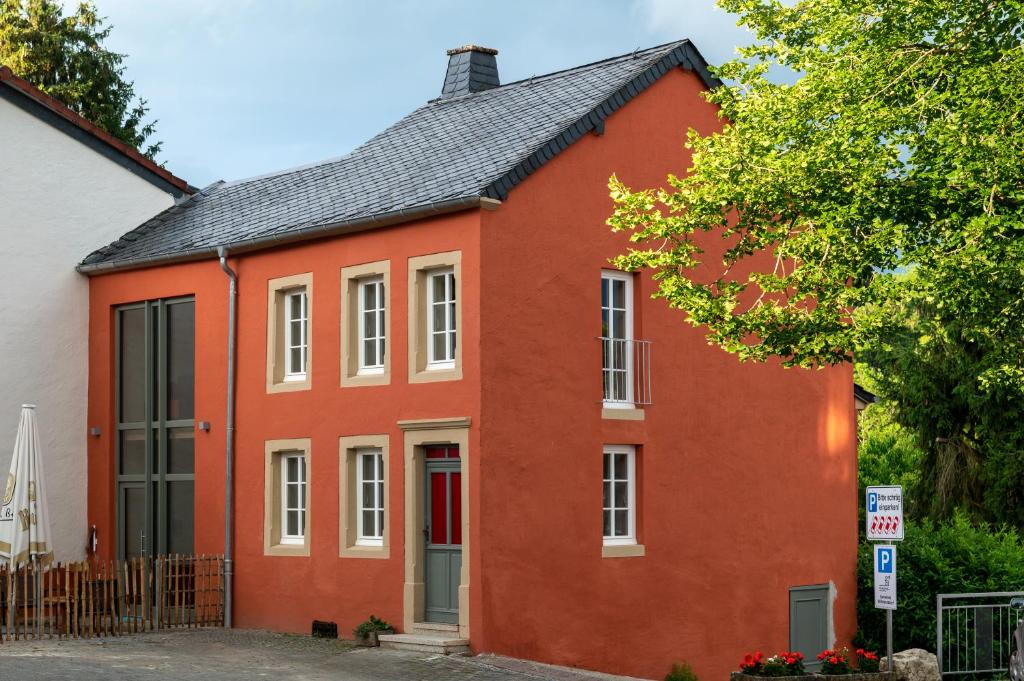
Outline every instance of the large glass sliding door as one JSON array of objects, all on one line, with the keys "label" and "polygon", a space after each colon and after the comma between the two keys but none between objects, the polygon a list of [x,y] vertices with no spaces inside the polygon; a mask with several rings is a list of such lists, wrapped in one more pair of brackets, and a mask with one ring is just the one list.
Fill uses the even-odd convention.
[{"label": "large glass sliding door", "polygon": [[154,301],[124,306],[116,309],[116,404],[117,438],[115,463],[118,527],[118,556],[125,557],[169,553],[193,553],[194,543],[194,304],[192,297]]}]

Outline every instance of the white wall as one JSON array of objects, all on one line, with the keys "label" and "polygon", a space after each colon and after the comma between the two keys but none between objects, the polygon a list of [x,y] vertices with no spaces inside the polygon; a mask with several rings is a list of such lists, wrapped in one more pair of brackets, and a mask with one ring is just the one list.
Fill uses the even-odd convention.
[{"label": "white wall", "polygon": [[108,243],[170,205],[174,198],[96,151],[0,97],[0,292],[0,457],[0,479],[7,479],[21,403],[36,403],[56,558],[65,561],[83,557],[87,536],[87,422],[88,280],[73,269],[89,252]]}]

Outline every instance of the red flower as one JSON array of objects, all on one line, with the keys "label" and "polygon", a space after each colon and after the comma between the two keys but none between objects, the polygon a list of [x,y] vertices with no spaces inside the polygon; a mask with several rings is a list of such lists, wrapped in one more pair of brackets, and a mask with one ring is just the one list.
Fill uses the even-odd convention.
[{"label": "red flower", "polygon": [[856,652],[857,655],[863,656],[865,655],[865,651],[862,649],[857,649]]},{"label": "red flower", "polygon": [[832,665],[837,664],[839,660],[838,659],[835,655],[832,655],[828,660]]},{"label": "red flower", "polygon": [[759,662],[763,659],[763,655],[760,651],[756,651],[755,654],[755,658],[754,656],[755,661]]},{"label": "red flower", "polygon": [[744,657],[744,664],[750,665],[753,661],[751,654],[747,653]]},{"label": "red flower", "polygon": [[796,660],[797,659],[791,656],[787,656],[785,659],[786,664],[790,665],[795,664]]}]

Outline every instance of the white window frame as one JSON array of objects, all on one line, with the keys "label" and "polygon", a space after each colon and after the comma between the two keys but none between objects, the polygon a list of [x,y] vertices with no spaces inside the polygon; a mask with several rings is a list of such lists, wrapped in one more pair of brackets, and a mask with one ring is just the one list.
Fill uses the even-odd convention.
[{"label": "white window frame", "polygon": [[627,523],[627,536],[615,536],[615,510],[623,510],[615,505],[613,483],[621,480],[615,477],[614,460],[608,467],[611,478],[605,478],[602,468],[602,496],[605,491],[605,486],[612,485],[608,492],[609,507],[602,504],[602,533],[604,532],[603,517],[604,512],[610,512],[612,536],[603,535],[603,545],[608,546],[637,545],[636,525],[636,447],[624,445],[604,445],[602,465],[603,468],[609,456],[625,455],[627,459]]},{"label": "white window frame", "polygon": [[[306,507],[307,495],[307,481],[306,458],[303,452],[281,454],[280,459],[280,467],[281,489],[280,506],[281,520],[279,543],[285,545],[304,545],[308,511]],[[288,534],[288,519],[290,513],[297,513],[300,532],[296,534]],[[297,494],[298,506],[292,507],[288,506],[288,489],[293,486],[298,487]],[[289,460],[298,460],[296,468],[298,479],[294,480],[289,480]]]},{"label": "white window frame", "polygon": [[[426,271],[427,300],[426,318],[427,370],[443,370],[455,368],[456,346],[458,342],[456,324],[457,304],[455,274],[453,267],[444,267]],[[434,329],[434,309],[436,305],[443,305],[445,310],[444,321],[445,326],[441,329]],[[435,335],[443,333],[445,337],[445,356],[439,358],[435,356],[434,339]],[[443,277],[445,282],[445,292],[446,296],[444,300],[435,300],[434,280],[438,277]]]},{"label": "white window frame", "polygon": [[[308,323],[309,317],[307,292],[305,286],[285,292],[284,297],[284,360],[285,368],[284,381],[304,381],[307,375],[308,355]],[[292,350],[298,348],[300,351],[300,368],[292,367]],[[298,296],[300,300],[300,317],[293,317],[292,302]],[[292,330],[293,322],[301,322],[299,338],[295,338]]]},{"label": "white window frame", "polygon": [[[383,547],[385,529],[384,525],[385,521],[384,476],[385,476],[383,451],[377,447],[370,448],[357,448],[356,453],[356,509],[357,519],[356,545]],[[367,533],[363,518],[364,511],[373,511],[376,521],[380,523],[376,534]],[[374,478],[369,480],[364,477],[364,457],[372,457],[376,459],[374,466]],[[364,495],[364,483],[373,483],[375,499],[367,500]]]},{"label": "white window frame", "polygon": [[[358,366],[357,375],[382,375],[385,370],[384,356],[387,341],[386,334],[385,317],[387,313],[386,296],[386,289],[383,274],[359,279],[357,289],[358,302],[357,307],[357,320]],[[372,286],[376,288],[377,307],[370,309],[365,308],[365,297],[366,289]],[[368,340],[375,344],[377,359],[376,364],[367,364],[366,359],[365,344]],[[372,315],[374,319],[375,335],[368,338],[365,334],[366,327],[365,322],[368,315]]]},{"label": "white window frame", "polygon": [[[634,331],[633,288],[633,274],[614,270],[602,270],[601,278],[602,298],[604,294],[605,282],[608,282],[608,306],[602,305],[602,322],[607,310],[609,336],[605,336],[606,331],[602,327],[602,378],[603,406],[609,408],[634,408],[634,349],[632,345]],[[604,394],[604,384],[605,374],[610,372],[613,374],[621,370],[605,366],[606,346],[610,346],[610,351],[614,352],[616,344],[611,339],[624,341],[625,351],[625,392],[624,399],[609,398],[609,394]],[[612,310],[624,309],[625,327],[622,339],[615,336],[617,329],[614,328]],[[625,308],[614,308],[613,286],[615,282],[624,282]],[[608,393],[614,394],[614,387]]]}]

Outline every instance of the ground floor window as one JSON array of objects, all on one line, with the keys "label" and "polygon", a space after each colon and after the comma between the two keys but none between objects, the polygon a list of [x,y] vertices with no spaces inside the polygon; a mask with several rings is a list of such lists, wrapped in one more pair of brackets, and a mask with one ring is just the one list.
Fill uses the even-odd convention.
[{"label": "ground floor window", "polygon": [[305,535],[306,515],[305,497],[306,487],[306,479],[305,458],[301,452],[282,455],[282,466],[283,470],[282,481],[282,531],[280,540],[282,544],[303,544]]},{"label": "ground floor window", "polygon": [[267,440],[265,448],[264,554],[269,555],[309,555],[310,523],[310,496],[311,488],[309,484],[311,441],[307,439]]},{"label": "ground floor window", "polygon": [[357,449],[357,479],[358,533],[357,544],[367,546],[381,546],[383,542],[384,520],[384,462],[381,450],[376,448]]},{"label": "ground floor window", "polygon": [[636,450],[634,446],[616,445],[605,445],[603,455],[603,536],[605,545],[636,544],[636,461]]}]

